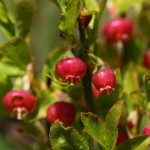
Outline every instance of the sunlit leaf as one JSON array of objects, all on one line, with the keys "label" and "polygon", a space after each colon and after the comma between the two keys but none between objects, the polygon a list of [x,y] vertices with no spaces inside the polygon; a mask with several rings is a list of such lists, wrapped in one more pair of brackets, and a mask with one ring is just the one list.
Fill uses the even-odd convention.
[{"label": "sunlit leaf", "polygon": [[61,17],[60,15],[60,20],[61,22],[59,26],[59,28],[63,35],[64,37],[65,35],[68,36],[73,35],[75,27],[79,13],[80,7],[80,1],[78,0],[70,0],[67,6],[66,7],[65,12],[62,12]]},{"label": "sunlit leaf", "polygon": [[12,39],[5,44],[0,45],[0,48],[1,62],[8,64],[11,66],[13,65],[21,69],[22,70],[26,70],[27,65],[30,63],[31,59],[31,54],[30,49],[24,40],[20,38],[14,38]]}]

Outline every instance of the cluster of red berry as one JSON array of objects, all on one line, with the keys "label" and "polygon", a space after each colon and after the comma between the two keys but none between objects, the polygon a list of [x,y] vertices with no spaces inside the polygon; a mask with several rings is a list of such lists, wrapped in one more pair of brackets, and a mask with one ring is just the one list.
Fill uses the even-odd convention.
[{"label": "cluster of red berry", "polygon": [[[14,90],[9,92],[5,95],[5,96],[3,101],[4,105],[8,110],[8,111],[13,113],[13,114],[17,115],[18,119],[21,119],[21,116],[25,114],[33,112],[34,109],[36,104],[36,99],[34,96],[27,92],[22,90]],[[79,58],[75,57],[68,57],[59,61],[56,65],[55,71],[58,76],[63,80],[71,85],[80,82],[82,78],[86,75],[87,67],[84,61]],[[118,18],[110,20],[104,27],[103,32],[103,33],[106,39],[110,42],[115,43],[119,41],[126,43],[129,39],[131,35],[133,27],[132,22],[127,19],[123,18]],[[47,112],[47,118],[50,123],[53,123],[57,121],[62,121],[63,124],[67,126],[71,124],[74,120],[76,115],[76,109],[74,105],[70,103],[61,101],[53,104],[48,107]],[[96,90],[103,94],[106,94],[111,92],[115,89],[116,83],[116,78],[114,73],[110,68],[106,67],[103,67],[92,74],[92,82]],[[148,50],[144,55],[143,64],[145,67],[150,68],[150,50]],[[143,134],[150,134],[150,127],[148,124],[144,130]],[[127,138],[121,135],[123,134],[119,134],[120,138],[118,139],[121,140],[121,136],[124,140],[125,139]],[[85,23],[86,21],[84,20],[84,26],[88,26]],[[92,17],[88,17],[88,19],[91,18]],[[79,19],[83,20],[82,18]]]}]

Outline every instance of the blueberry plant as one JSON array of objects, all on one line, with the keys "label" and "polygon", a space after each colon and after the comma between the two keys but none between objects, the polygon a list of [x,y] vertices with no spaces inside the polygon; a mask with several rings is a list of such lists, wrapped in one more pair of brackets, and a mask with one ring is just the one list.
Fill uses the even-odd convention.
[{"label": "blueberry plant", "polygon": [[150,4],[149,0],[138,0],[134,1],[128,0],[0,0],[0,111],[0,149],[5,150],[48,150],[56,150],[150,150],[150,27]]}]

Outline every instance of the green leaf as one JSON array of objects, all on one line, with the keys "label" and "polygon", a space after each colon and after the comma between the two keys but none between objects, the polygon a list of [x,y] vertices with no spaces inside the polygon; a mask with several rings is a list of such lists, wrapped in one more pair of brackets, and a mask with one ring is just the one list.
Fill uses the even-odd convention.
[{"label": "green leaf", "polygon": [[83,138],[78,132],[78,131],[71,127],[66,127],[68,128],[63,127],[61,123],[59,122],[57,123],[55,123],[51,126],[50,131],[50,141],[52,148],[52,150],[89,150],[89,148],[86,142]]},{"label": "green leaf", "polygon": [[9,149],[14,150],[16,149],[16,148],[12,142],[6,137],[4,135],[0,134],[0,142],[1,140],[0,145],[0,149],[3,150],[11,150]]},{"label": "green leaf", "polygon": [[106,117],[105,121],[103,121],[97,116],[91,113],[82,113],[82,114],[81,118],[83,123],[85,127],[84,130],[102,146],[104,150],[110,150],[114,148],[116,143],[117,135],[117,129],[118,123],[122,110],[123,105],[123,101],[118,101],[117,103],[113,105],[113,106],[109,111]]},{"label": "green leaf", "polygon": [[15,30],[14,25],[10,19],[9,16],[8,12],[8,8],[6,8],[5,3],[1,1],[0,2],[0,25],[1,29],[5,36],[6,34],[7,37],[11,37],[15,35]]},{"label": "green leaf", "polygon": [[123,80],[124,92],[128,94],[132,93],[131,92],[139,89],[138,80],[138,75],[135,69],[135,66],[131,64],[129,64],[129,65],[124,71]]},{"label": "green leaf", "polygon": [[36,8],[36,1],[34,0],[14,0],[14,16],[16,20],[15,25],[16,23],[16,33],[18,37],[19,35],[25,37],[29,31],[34,17]]},{"label": "green leaf", "polygon": [[89,0],[83,0],[84,7],[90,10],[97,10],[98,8],[98,4],[96,0],[91,0],[93,1]]},{"label": "green leaf", "polygon": [[[32,25],[30,34],[31,34],[30,38],[31,36],[30,42],[32,46],[34,58],[34,65],[37,77],[41,77],[41,73],[43,68],[43,66],[50,52],[55,51],[54,47],[55,48],[58,47],[60,40],[58,27],[59,19],[56,18],[59,18],[60,12],[58,8],[55,5],[51,4],[50,3],[48,0],[43,0],[45,1],[38,1],[37,4],[38,9],[37,12],[35,20],[34,18],[34,22]],[[63,51],[62,48],[61,50]]]},{"label": "green leaf", "polygon": [[128,140],[122,144],[116,149],[118,150],[146,150],[146,148],[150,143],[150,136],[138,136],[132,139]]},{"label": "green leaf", "polygon": [[133,99],[133,101],[138,107],[142,112],[145,112],[147,106],[145,105],[147,105],[146,102],[145,98],[143,96],[140,92],[136,91],[135,91],[130,94],[132,99]]},{"label": "green leaf", "polygon": [[6,15],[4,6],[2,2],[0,0],[0,20],[3,22],[7,22],[7,16]]},{"label": "green leaf", "polygon": [[120,117],[122,112],[123,106],[123,101],[118,101],[117,103],[113,105],[113,106],[109,111],[106,117],[106,121],[105,119],[106,125],[105,123],[106,129],[105,131],[106,137],[105,141],[106,139],[107,148],[109,149],[113,149],[115,147],[118,134],[118,132],[117,128]]},{"label": "green leaf", "polygon": [[4,80],[9,76],[22,76],[24,73],[24,71],[16,66],[9,64],[5,64],[7,63],[0,62],[0,71],[1,77],[0,82],[2,78],[2,80]]},{"label": "green leaf", "polygon": [[28,46],[23,39],[19,38],[14,38],[12,39],[5,44],[0,45],[0,53],[1,57],[0,58],[1,62],[8,64],[11,66],[13,66],[13,65],[21,69],[22,70],[26,70],[27,65],[30,63],[31,59],[31,55],[30,50]]},{"label": "green leaf", "polygon": [[81,116],[82,121],[85,127],[84,130],[85,131],[93,138],[105,149],[106,149],[105,144],[105,138],[104,140],[105,134],[105,126],[103,121],[96,115],[93,115],[95,114],[88,112],[90,113],[82,113]]},{"label": "green leaf", "polygon": [[124,99],[125,104],[124,102],[125,107],[124,112],[128,113],[132,112],[135,107],[133,103],[132,102],[131,95],[130,97],[127,93],[123,93],[122,99]]},{"label": "green leaf", "polygon": [[112,92],[108,94],[102,94],[99,96],[99,100],[94,103],[97,105],[95,105],[98,111],[103,119],[106,117],[107,113],[112,106],[118,101],[116,100],[122,99],[122,87],[120,85],[116,85],[115,90]]},{"label": "green leaf", "polygon": [[150,75],[146,74],[144,77],[144,83],[146,91],[147,97],[147,101],[150,102]]},{"label": "green leaf", "polygon": [[66,7],[65,12],[62,12],[61,16],[60,17],[60,23],[59,28],[60,30],[63,34],[63,36],[69,36],[73,35],[75,27],[79,13],[80,9],[80,1],[78,0],[70,0]]}]

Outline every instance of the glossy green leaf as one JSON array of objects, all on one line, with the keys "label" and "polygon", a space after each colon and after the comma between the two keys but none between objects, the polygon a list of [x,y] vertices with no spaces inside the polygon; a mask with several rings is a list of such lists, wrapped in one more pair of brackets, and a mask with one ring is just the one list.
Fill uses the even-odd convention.
[{"label": "glossy green leaf", "polygon": [[60,23],[59,28],[63,35],[64,36],[69,36],[73,35],[75,28],[75,27],[79,13],[80,9],[80,1],[78,0],[70,0],[66,7],[65,12],[62,12],[61,16],[60,17]]},{"label": "glossy green leaf", "polygon": [[50,141],[52,149],[53,150],[89,150],[89,148],[86,141],[83,138],[79,133],[78,131],[71,127],[66,127],[66,128],[62,126],[63,125],[60,122],[52,124],[51,128],[50,129]]},{"label": "glossy green leaf", "polygon": [[133,101],[138,107],[142,112],[145,112],[147,106],[145,105],[147,105],[146,102],[145,98],[143,96],[140,92],[136,91],[135,91],[130,94]]},{"label": "glossy green leaf", "polygon": [[116,143],[117,135],[117,128],[119,120],[122,110],[123,105],[123,101],[118,101],[117,103],[113,105],[113,106],[109,111],[106,117],[105,121],[103,121],[97,116],[91,113],[82,113],[82,117],[81,115],[82,121],[85,127],[84,130],[89,134],[90,134],[92,138],[93,138],[102,146],[104,150],[110,150],[114,148]]},{"label": "glossy green leaf", "polygon": [[8,64],[11,66],[15,66],[21,69],[22,70],[26,70],[27,65],[30,63],[31,59],[31,54],[30,49],[24,40],[20,38],[14,38],[12,39],[5,44],[0,45],[0,53],[1,57],[0,58],[1,62]]},{"label": "glossy green leaf", "polygon": [[146,74],[144,77],[144,83],[146,91],[147,97],[147,101],[150,102],[150,75]]},{"label": "glossy green leaf", "polygon": [[117,150],[146,150],[146,148],[150,143],[150,136],[138,136],[125,142],[118,147]]}]

